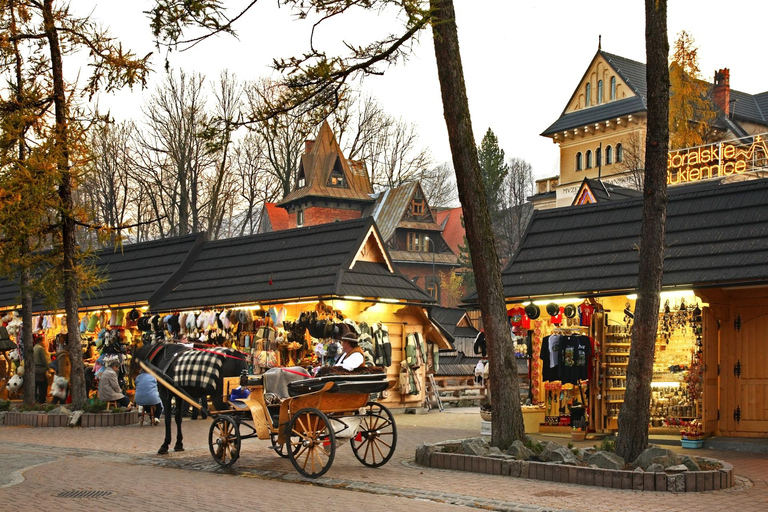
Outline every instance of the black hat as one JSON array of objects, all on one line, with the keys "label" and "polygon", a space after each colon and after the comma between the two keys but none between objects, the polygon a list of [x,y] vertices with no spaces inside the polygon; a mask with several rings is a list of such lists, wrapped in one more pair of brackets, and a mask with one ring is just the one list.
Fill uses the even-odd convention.
[{"label": "black hat", "polygon": [[551,316],[557,316],[560,312],[559,306],[556,303],[552,302],[548,304],[547,303],[546,309],[547,313]]},{"label": "black hat", "polygon": [[140,312],[135,308],[129,312],[129,319],[132,320],[136,321],[137,320],[140,318]]},{"label": "black hat", "polygon": [[534,320],[538,318],[540,314],[540,308],[536,305],[532,303],[525,307],[525,312],[529,319]]},{"label": "black hat", "polygon": [[564,314],[567,318],[571,318],[575,317],[576,313],[576,308],[571,304],[569,304],[565,306],[564,310]]}]

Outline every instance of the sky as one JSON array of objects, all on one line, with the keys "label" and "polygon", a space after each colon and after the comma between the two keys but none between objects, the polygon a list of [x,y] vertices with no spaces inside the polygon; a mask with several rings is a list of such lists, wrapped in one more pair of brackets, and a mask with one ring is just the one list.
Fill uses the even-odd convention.
[{"label": "sky", "polygon": [[[557,120],[596,52],[600,36],[604,51],[645,63],[644,2],[639,0],[558,0],[536,1],[494,0],[455,0],[461,52],[476,144],[488,129],[492,129],[507,157],[522,158],[531,164],[536,179],[559,174],[559,146],[539,134]],[[668,27],[670,47],[682,29],[692,35],[699,50],[701,77],[712,82],[715,69],[730,68],[731,88],[753,94],[768,91],[763,32],[768,13],[768,2],[753,0],[669,0]],[[226,68],[242,80],[252,80],[275,74],[270,67],[273,58],[302,54],[309,47],[311,22],[295,20],[288,8],[277,8],[278,0],[261,0],[237,24],[238,39],[225,35],[203,42],[189,51],[172,53],[169,58],[171,68],[199,72],[214,80]],[[368,76],[361,85],[363,91],[376,97],[389,114],[417,127],[421,144],[429,147],[436,163],[451,161],[430,31],[424,31],[406,63],[385,69],[384,76]],[[155,69],[147,89],[102,95],[98,99],[101,110],[108,108],[117,121],[137,116],[155,86],[164,79],[164,54],[155,49],[147,17],[141,12],[151,7],[151,0],[76,0],[71,7],[78,14],[91,13],[92,18],[102,24],[129,49],[141,56],[154,51],[151,61]],[[387,12],[366,13],[352,12],[316,29],[316,47],[338,52],[342,41],[362,44],[369,38],[400,27],[395,16]],[[246,0],[225,0],[234,12]]]}]

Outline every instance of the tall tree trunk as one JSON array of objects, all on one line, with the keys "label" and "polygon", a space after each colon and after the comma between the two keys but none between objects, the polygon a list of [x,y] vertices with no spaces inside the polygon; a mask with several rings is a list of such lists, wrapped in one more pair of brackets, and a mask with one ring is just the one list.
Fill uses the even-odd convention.
[{"label": "tall tree trunk", "polygon": [[625,400],[618,420],[618,434],[616,452],[628,461],[634,460],[648,445],[649,406],[651,393],[652,370],[657,329],[664,256],[664,241],[667,199],[666,179],[669,132],[668,125],[670,84],[668,62],[669,46],[667,36],[667,0],[646,0],[646,38],[648,101],[648,124],[647,128],[642,220],[639,257],[638,292],[629,363],[627,372]]},{"label": "tall tree trunk", "polygon": [[491,444],[505,449],[514,441],[525,437],[524,426],[520,402],[516,362],[508,323],[500,269],[472,128],[460,54],[453,0],[431,0],[430,4],[434,15],[432,23],[434,45],[444,111],[460,200],[462,205],[467,239],[469,244],[486,338],[490,365],[490,388],[492,399],[493,421]]},{"label": "tall tree trunk", "polygon": [[43,7],[44,27],[50,50],[55,116],[55,146],[57,154],[60,177],[59,194],[61,205],[63,288],[67,330],[67,348],[70,355],[72,366],[70,380],[74,407],[78,409],[84,405],[87,397],[85,386],[82,352],[78,327],[78,307],[79,297],[77,277],[78,252],[76,240],[76,225],[74,215],[75,206],[74,195],[74,181],[69,161],[67,110],[61,51],[52,6],[53,0],[45,0]]}]

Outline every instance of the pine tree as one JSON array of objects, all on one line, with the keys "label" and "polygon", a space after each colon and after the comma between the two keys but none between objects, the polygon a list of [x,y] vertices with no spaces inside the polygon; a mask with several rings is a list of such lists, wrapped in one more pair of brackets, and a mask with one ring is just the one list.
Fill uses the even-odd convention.
[{"label": "pine tree", "polygon": [[504,150],[500,148],[498,139],[489,127],[478,148],[478,154],[480,167],[485,188],[485,193],[492,219],[492,221],[497,218],[503,203],[502,197],[503,183],[509,172],[509,167],[505,161],[505,154]]}]

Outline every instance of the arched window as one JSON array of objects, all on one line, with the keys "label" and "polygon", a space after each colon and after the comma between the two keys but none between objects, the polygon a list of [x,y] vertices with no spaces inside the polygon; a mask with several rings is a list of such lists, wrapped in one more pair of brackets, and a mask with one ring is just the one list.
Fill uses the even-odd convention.
[{"label": "arched window", "polygon": [[602,154],[601,149],[602,148],[598,147],[595,152],[595,158],[596,166],[599,167],[601,166],[601,162]]},{"label": "arched window", "polygon": [[610,100],[615,100],[616,98],[616,78],[617,77],[613,76],[610,81]]},{"label": "arched window", "polygon": [[622,144],[618,143],[616,147],[616,162],[618,163],[623,162],[623,149]]},{"label": "arched window", "polygon": [[608,145],[606,148],[605,153],[605,164],[610,166],[613,162],[613,150],[612,146]]},{"label": "arched window", "polygon": [[586,169],[588,169],[592,168],[592,152],[593,151],[589,150],[587,151],[586,152]]},{"label": "arched window", "polygon": [[603,81],[599,79],[598,83],[597,96],[597,104],[601,104],[603,101]]},{"label": "arched window", "polygon": [[583,169],[582,160],[582,153],[580,152],[579,151],[576,155],[576,171],[580,171]]},{"label": "arched window", "polygon": [[590,106],[591,104],[591,84],[587,82],[585,89],[585,106]]}]

